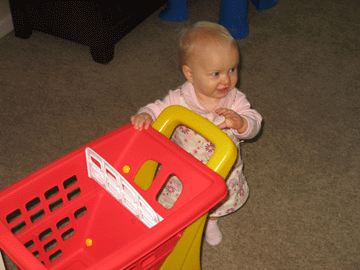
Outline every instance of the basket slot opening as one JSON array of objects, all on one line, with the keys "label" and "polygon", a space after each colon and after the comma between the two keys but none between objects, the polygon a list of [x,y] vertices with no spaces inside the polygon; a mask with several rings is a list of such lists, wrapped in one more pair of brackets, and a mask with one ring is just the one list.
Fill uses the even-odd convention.
[{"label": "basket slot opening", "polygon": [[92,157],[91,158],[91,163],[92,161],[94,165],[95,165],[100,169],[101,168],[101,164],[96,158]]},{"label": "basket slot opening", "polygon": [[52,212],[58,208],[63,205],[63,201],[62,198],[60,198],[58,199],[53,202],[49,204],[49,208],[51,212]]},{"label": "basket slot opening", "polygon": [[156,199],[161,205],[167,209],[171,209],[174,205],[178,199],[181,194],[183,186],[181,181],[180,181],[176,175],[172,174],[167,178],[167,179],[156,197]]},{"label": "basket slot opening", "polygon": [[146,160],[142,165],[138,171],[134,178],[134,183],[138,185],[139,187],[145,191],[149,189],[156,176],[157,176],[161,168],[161,164],[153,160]]},{"label": "basket slot opening", "polygon": [[106,169],[106,174],[107,172],[108,177],[110,177],[114,180],[116,180],[116,178],[110,171]]},{"label": "basket slot opening", "polygon": [[64,242],[66,240],[69,238],[74,235],[75,232],[73,228],[72,228],[68,230],[61,235],[62,238]]},{"label": "basket slot opening", "polygon": [[84,215],[87,211],[87,209],[85,206],[77,210],[74,214],[75,218],[77,219]]},{"label": "basket slot opening", "polygon": [[70,219],[67,217],[59,221],[56,225],[59,230],[60,230],[69,224],[70,224]]},{"label": "basket slot opening", "polygon": [[68,193],[67,196],[68,200],[70,201],[80,195],[81,191],[79,187],[77,187],[77,188]]},{"label": "basket slot opening", "polygon": [[32,253],[36,258],[39,258],[40,254],[38,251],[36,251]]},{"label": "basket slot opening", "polygon": [[51,255],[49,256],[49,260],[52,262],[61,257],[62,256],[62,252],[63,251],[59,250],[57,251]]},{"label": "basket slot opening", "polygon": [[77,182],[77,178],[75,175],[71,177],[64,181],[63,184],[64,188],[66,189],[73,185]]},{"label": "basket slot opening", "polygon": [[40,204],[40,200],[39,197],[37,197],[27,203],[26,206],[27,211],[29,211],[36,207]]},{"label": "basket slot opening", "polygon": [[52,240],[48,243],[45,245],[44,246],[44,250],[47,252],[56,246],[57,246],[57,241],[54,239]]},{"label": "basket slot opening", "polygon": [[14,226],[11,230],[14,235],[18,233],[24,229],[25,229],[26,225],[27,224],[23,221]]},{"label": "basket slot opening", "polygon": [[32,249],[30,248],[34,247],[34,242],[35,241],[31,240],[24,244],[24,246],[28,249]]},{"label": "basket slot opening", "polygon": [[21,212],[20,209],[18,209],[14,211],[8,215],[7,215],[6,219],[8,223],[10,223],[21,216]]},{"label": "basket slot opening", "polygon": [[51,198],[59,193],[59,188],[56,186],[52,188],[45,192],[45,194],[44,194],[46,199],[50,199]]},{"label": "basket slot opening", "polygon": [[40,232],[39,239],[41,241],[42,241],[48,237],[52,234],[52,232],[51,228],[49,228],[47,229],[41,233]]},{"label": "basket slot opening", "polygon": [[34,223],[39,220],[45,216],[45,213],[43,209],[41,209],[35,213],[33,215],[32,214],[30,218],[32,222],[33,223]]}]

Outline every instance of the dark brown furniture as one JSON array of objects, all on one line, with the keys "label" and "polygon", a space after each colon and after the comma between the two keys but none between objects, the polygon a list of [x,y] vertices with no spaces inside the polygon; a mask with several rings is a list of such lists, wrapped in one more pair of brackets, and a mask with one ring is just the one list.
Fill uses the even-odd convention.
[{"label": "dark brown furniture", "polygon": [[96,1],[59,1],[13,0],[9,0],[14,24],[15,36],[25,39],[30,37],[33,30],[39,31],[89,46],[94,61],[101,63],[108,63],[114,58],[114,46],[119,40],[137,25],[166,3],[166,0],[152,0],[108,1],[104,0]]}]

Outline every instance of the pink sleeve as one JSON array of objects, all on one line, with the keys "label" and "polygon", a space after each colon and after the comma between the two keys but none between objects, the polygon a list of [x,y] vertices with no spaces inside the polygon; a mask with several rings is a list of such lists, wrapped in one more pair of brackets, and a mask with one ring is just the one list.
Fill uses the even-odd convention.
[{"label": "pink sleeve", "polygon": [[179,105],[180,101],[180,90],[178,89],[173,91],[169,91],[168,95],[161,101],[162,100],[157,100],[153,103],[151,103],[141,108],[138,112],[138,114],[143,113],[149,113],[152,117],[154,121],[164,109],[169,106],[174,105]]},{"label": "pink sleeve", "polygon": [[248,126],[247,130],[243,133],[239,133],[234,129],[232,129],[233,132],[235,136],[239,139],[251,139],[255,137],[257,135],[261,128],[262,117],[261,116],[256,110],[252,109],[249,102],[244,94],[238,91],[235,97],[234,103],[233,104],[232,109],[236,112],[241,116],[245,118],[248,122]]}]

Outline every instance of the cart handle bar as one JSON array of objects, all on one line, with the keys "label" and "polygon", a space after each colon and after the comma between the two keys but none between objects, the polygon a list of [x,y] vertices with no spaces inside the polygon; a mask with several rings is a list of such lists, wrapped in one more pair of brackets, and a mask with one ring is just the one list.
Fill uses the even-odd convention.
[{"label": "cart handle bar", "polygon": [[225,179],[236,159],[237,155],[237,149],[233,141],[220,129],[208,120],[192,111],[184,107],[177,105],[166,107],[153,124],[152,127],[157,130],[168,138],[171,136],[174,130],[179,124],[183,124],[201,135],[210,141],[215,147],[215,152],[207,163],[206,165]]}]

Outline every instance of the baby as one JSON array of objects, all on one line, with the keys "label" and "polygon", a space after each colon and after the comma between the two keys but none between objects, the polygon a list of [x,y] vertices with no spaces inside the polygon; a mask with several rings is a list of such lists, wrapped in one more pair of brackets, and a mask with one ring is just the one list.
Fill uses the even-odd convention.
[{"label": "baby", "polygon": [[[181,105],[193,111],[207,119],[219,127],[238,145],[240,140],[254,138],[260,130],[262,118],[258,112],[250,108],[250,105],[244,94],[235,87],[238,80],[239,50],[236,42],[227,30],[219,24],[208,22],[198,22],[182,33],[180,40],[178,64],[187,80],[179,89],[170,92],[162,101],[158,100],[140,109],[137,114],[131,117],[131,121],[136,129],[148,128],[165,108],[171,105]],[[210,211],[208,220],[205,230],[205,239],[211,245],[218,245],[222,239],[222,235],[217,223],[218,218],[232,213],[239,209],[247,200],[249,192],[248,186],[242,170],[243,164],[239,151],[237,161],[226,178],[226,183],[229,191],[228,196]],[[184,126],[180,125],[175,130],[171,138],[178,145],[201,161],[206,164],[214,152],[214,146],[207,140],[195,132]],[[175,179],[169,182],[157,200],[166,208],[172,207],[171,203],[180,192],[182,187],[180,182]]]}]

